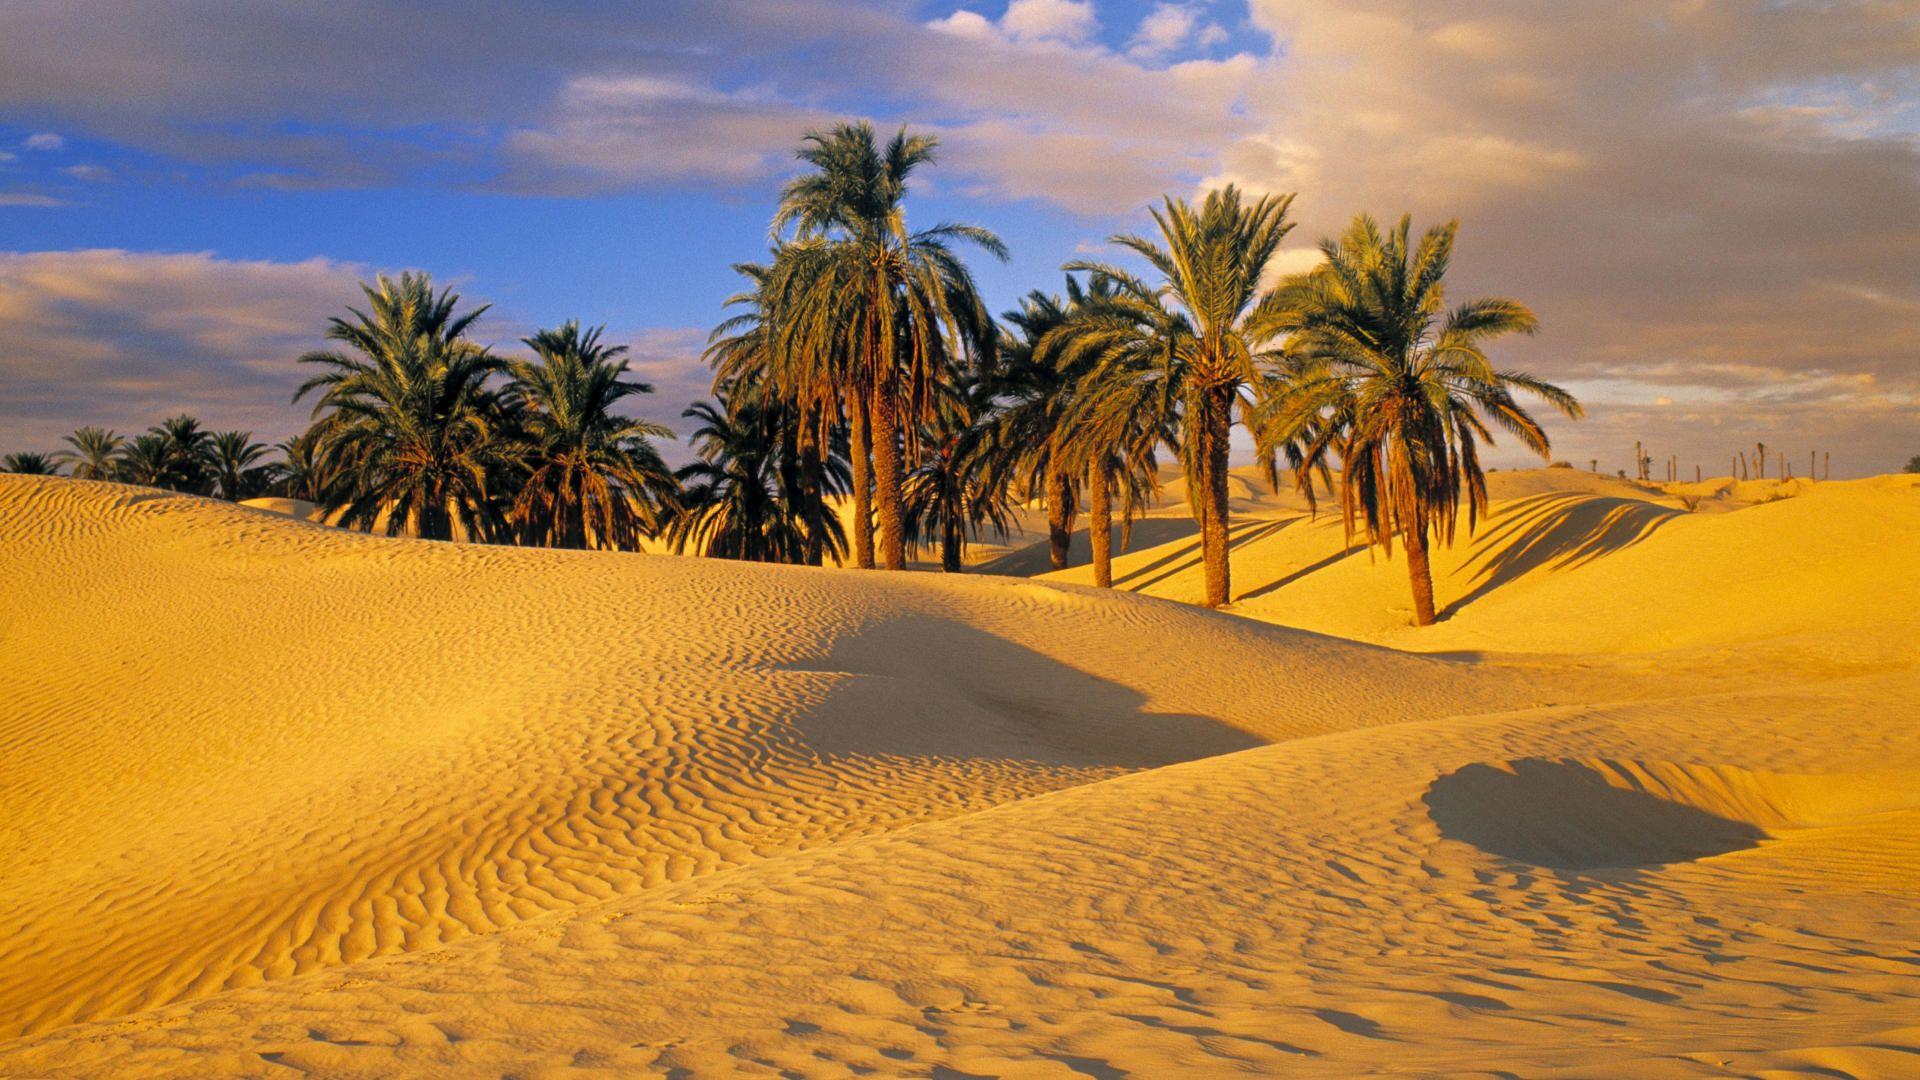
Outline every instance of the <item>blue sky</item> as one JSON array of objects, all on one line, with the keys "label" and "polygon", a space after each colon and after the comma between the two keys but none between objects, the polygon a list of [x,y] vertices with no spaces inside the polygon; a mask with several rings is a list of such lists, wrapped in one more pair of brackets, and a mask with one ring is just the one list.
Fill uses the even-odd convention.
[{"label": "blue sky", "polygon": [[1567,4],[1404,0],[981,0],[977,3],[799,0],[536,3],[346,0],[321,10],[220,0],[22,0],[0,39],[0,449],[49,445],[81,422],[136,429],[180,408],[279,438],[304,419],[284,402],[297,356],[367,272],[420,267],[494,309],[500,339],[571,317],[608,324],[662,391],[651,412],[668,419],[701,385],[697,345],[734,283],[728,264],[763,255],[770,207],[804,129],[857,115],[939,134],[946,150],[910,203],[915,221],[968,220],[996,229],[1013,248],[1010,264],[977,263],[996,309],[1033,287],[1057,288],[1059,264],[1142,222],[1147,200],[1227,181],[1300,195],[1288,268],[1310,264],[1312,243],[1359,211],[1463,221],[1455,294],[1512,293],[1540,310],[1547,332],[1502,357],[1573,385],[1594,407],[1591,421],[1554,429],[1565,456],[1619,463],[1635,438],[1709,464],[1758,439],[1833,447],[1838,471],[1881,471],[1920,451],[1920,147],[1915,143],[1920,17],[1903,4]]}]

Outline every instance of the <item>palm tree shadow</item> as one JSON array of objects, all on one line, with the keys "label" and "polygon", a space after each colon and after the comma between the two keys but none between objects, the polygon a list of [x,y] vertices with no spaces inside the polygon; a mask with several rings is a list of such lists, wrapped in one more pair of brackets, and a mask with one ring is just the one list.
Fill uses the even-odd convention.
[{"label": "palm tree shadow", "polygon": [[[1043,762],[1052,766],[1148,768],[1265,745],[1265,740],[1209,716],[1146,710],[1147,700],[1140,692],[955,619],[912,613],[891,616],[836,642],[826,655],[788,668],[841,676],[820,703],[794,718],[795,733],[813,754]],[[1079,603],[1070,593],[1057,593],[1060,603]]]},{"label": "palm tree shadow", "polygon": [[1258,587],[1242,594],[1235,601],[1236,603],[1253,599],[1270,594],[1294,582],[1331,566],[1363,550],[1363,545],[1353,545],[1345,548],[1312,564],[1296,570],[1270,583]]},{"label": "palm tree shadow", "polygon": [[1475,554],[1455,573],[1473,575],[1474,588],[1441,611],[1444,620],[1503,585],[1539,568],[1570,569],[1642,542],[1682,511],[1638,500],[1564,493],[1550,493],[1519,499],[1492,515],[1489,529],[1475,539]]},{"label": "palm tree shadow", "polygon": [[[1199,566],[1202,562],[1201,541],[1196,534],[1191,544],[1184,544],[1174,551],[1144,566],[1136,568],[1114,579],[1115,587],[1140,591]],[[1228,544],[1229,552],[1274,534],[1296,519],[1245,521],[1229,527]]]}]

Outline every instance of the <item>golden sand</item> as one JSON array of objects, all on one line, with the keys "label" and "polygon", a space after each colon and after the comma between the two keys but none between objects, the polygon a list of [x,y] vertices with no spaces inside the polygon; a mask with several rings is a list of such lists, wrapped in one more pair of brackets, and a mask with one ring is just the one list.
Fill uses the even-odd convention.
[{"label": "golden sand", "polygon": [[[1795,485],[1643,486],[1556,469],[1496,476],[1492,517],[1434,561],[1442,625],[1408,629],[1404,566],[1344,546],[1340,522],[1239,479],[1234,615],[1050,582],[751,566],[703,560],[491,548],[364,537],[247,508],[105,484],[0,476],[0,1041],[0,1075],[694,1075],[1915,1075],[1920,1062],[1920,487],[1910,478]],[[1122,589],[1179,599],[1199,592],[1197,554],[1174,513],[1142,523],[1114,575]],[[1030,548],[997,556],[1003,573],[1046,569]]]}]

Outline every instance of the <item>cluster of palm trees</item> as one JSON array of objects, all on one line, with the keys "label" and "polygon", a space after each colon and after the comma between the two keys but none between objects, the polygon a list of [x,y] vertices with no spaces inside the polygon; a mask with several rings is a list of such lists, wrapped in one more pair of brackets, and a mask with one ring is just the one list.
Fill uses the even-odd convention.
[{"label": "cluster of palm trees", "polygon": [[1079,510],[1086,508],[1095,582],[1110,586],[1112,523],[1125,530],[1157,497],[1160,453],[1177,460],[1200,532],[1208,606],[1230,601],[1228,467],[1234,426],[1247,428],[1271,482],[1280,483],[1282,461],[1311,500],[1313,476],[1338,490],[1349,533],[1363,527],[1369,543],[1406,549],[1418,624],[1435,616],[1427,553],[1434,538],[1449,543],[1461,512],[1471,528],[1487,502],[1480,453],[1498,427],[1545,457],[1547,433],[1514,396],[1529,393],[1574,418],[1581,408],[1565,391],[1528,375],[1496,369],[1484,350],[1491,338],[1536,330],[1536,317],[1519,302],[1494,297],[1448,307],[1443,286],[1458,226],[1452,222],[1415,237],[1406,217],[1387,230],[1365,215],[1322,246],[1319,266],[1273,283],[1269,269],[1290,229],[1291,196],[1247,197],[1230,185],[1195,202],[1169,197],[1150,212],[1158,235],[1110,238],[1147,265],[1144,275],[1109,263],[1069,262],[1063,296],[1034,291],[997,324],[989,318],[957,246],[1004,255],[999,239],[972,225],[910,230],[904,206],[910,174],[933,160],[935,142],[903,132],[882,145],[865,123],[808,136],[800,157],[811,168],[788,183],[775,215],[771,261],[738,268],[751,287],[733,300],[744,313],[716,329],[708,355],[716,371],[716,404],[702,406],[700,489],[688,501],[713,508],[675,537],[735,557],[816,561],[846,542],[823,498],[851,489],[854,566],[900,568],[912,547],[938,545],[943,567],[958,569],[966,543],[984,530],[1005,531],[1017,501],[1045,504],[1053,566],[1065,567]]},{"label": "cluster of palm trees", "polygon": [[[1349,534],[1407,554],[1418,624],[1435,618],[1427,551],[1486,508],[1480,453],[1498,427],[1545,457],[1548,436],[1514,396],[1525,392],[1576,418],[1581,408],[1565,391],[1528,375],[1496,369],[1483,349],[1490,339],[1537,328],[1523,304],[1494,297],[1447,307],[1443,286],[1457,229],[1453,222],[1414,236],[1407,218],[1386,230],[1364,215],[1322,246],[1319,266],[1274,282],[1271,265],[1290,230],[1291,196],[1249,197],[1230,185],[1195,201],[1169,197],[1151,211],[1156,236],[1112,236],[1146,271],[1097,262],[1068,262],[1062,295],[1034,291],[996,322],[982,298],[962,252],[1007,253],[994,233],[966,224],[908,227],[908,179],[935,160],[936,140],[901,132],[885,142],[864,122],[807,135],[775,213],[769,261],[735,267],[747,284],[708,343],[714,398],[691,407],[693,463],[670,471],[653,444],[667,429],[626,417],[615,406],[652,388],[628,378],[622,350],[574,322],[524,339],[532,359],[503,359],[468,336],[480,313],[414,273],[364,286],[366,306],[330,323],[331,349],[300,358],[320,370],[295,395],[315,400],[313,427],[281,446],[278,462],[240,432],[213,436],[181,417],[127,443],[91,428],[70,437],[75,472],[241,498],[267,490],[316,502],[336,524],[433,538],[628,550],[655,536],[675,550],[742,560],[904,569],[910,553],[933,547],[947,571],[961,568],[968,543],[1010,529],[1017,504],[1044,503],[1053,566],[1065,568],[1078,515],[1086,511],[1096,583],[1110,586],[1114,520],[1122,533],[1158,498],[1161,454],[1177,462],[1200,534],[1208,607],[1230,602],[1228,468],[1233,428],[1244,427],[1272,484],[1285,464],[1310,501],[1315,477],[1337,492]],[[51,461],[14,455],[15,472]]]},{"label": "cluster of palm trees", "polygon": [[100,427],[84,427],[65,437],[66,447],[53,453],[14,453],[0,460],[0,471],[58,476],[63,468],[78,479],[109,480],[217,497],[237,501],[272,493],[283,483],[284,464],[270,460],[271,448],[254,440],[251,431],[210,431],[191,415],[181,414],[130,438]]}]

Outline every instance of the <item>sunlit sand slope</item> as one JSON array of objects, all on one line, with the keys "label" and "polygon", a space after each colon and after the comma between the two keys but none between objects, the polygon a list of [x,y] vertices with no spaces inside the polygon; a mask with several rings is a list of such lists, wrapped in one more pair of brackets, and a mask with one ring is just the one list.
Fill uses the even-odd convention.
[{"label": "sunlit sand slope", "polygon": [[665,558],[474,547],[364,537],[250,509],[111,485],[0,476],[0,1038],[440,944],[785,852],[949,816],[1134,770],[1331,730],[1579,698],[1579,680],[1542,688],[1520,672],[1413,657],[1142,599],[998,580],[864,574]]},{"label": "sunlit sand slope", "polygon": [[280,1065],[320,1075],[1021,1076],[1912,1076],[1920,1051],[1920,682],[1910,672],[1811,688],[1620,706],[1540,709],[1333,734],[1137,774],[817,851],[786,855],[422,954],[356,966],[0,1047],[0,1072],[267,1076]]},{"label": "sunlit sand slope", "polygon": [[[1662,490],[1564,469],[1491,476],[1492,511],[1471,536],[1462,520],[1454,546],[1434,550],[1434,584],[1443,622],[1429,629],[1410,628],[1411,600],[1404,561],[1348,542],[1336,511],[1314,519],[1277,501],[1267,513],[1235,524],[1233,612],[1283,624],[1419,650],[1476,649],[1587,653],[1723,646],[1795,636],[1817,656],[1899,658],[1920,643],[1920,581],[1913,538],[1920,535],[1920,477],[1892,476],[1849,482],[1702,485],[1684,500]],[[1191,602],[1204,595],[1196,536],[1133,552],[1115,561],[1116,587]],[[1072,568],[1048,580],[1091,581],[1089,570]],[[1702,500],[1718,500],[1717,512],[1705,513]],[[1738,501],[1711,495],[1724,489]]]}]

